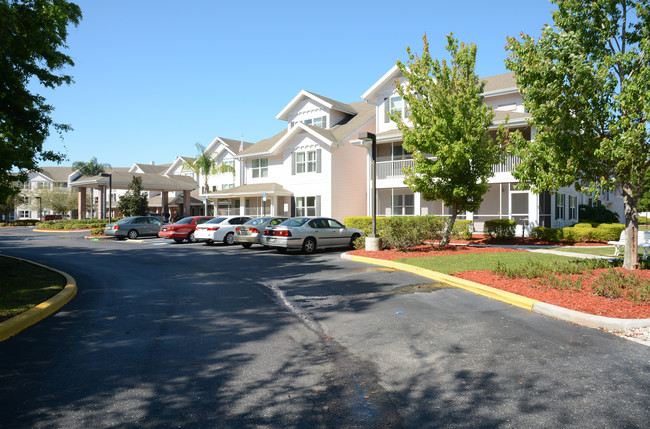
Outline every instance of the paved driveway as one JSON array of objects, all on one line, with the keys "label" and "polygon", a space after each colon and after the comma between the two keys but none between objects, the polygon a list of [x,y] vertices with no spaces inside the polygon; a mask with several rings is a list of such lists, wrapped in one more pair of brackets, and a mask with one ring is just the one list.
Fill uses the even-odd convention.
[{"label": "paved driveway", "polygon": [[413,275],[341,260],[338,252],[322,252],[308,256],[232,246],[210,246],[146,239],[139,243],[82,240],[80,234],[63,235],[0,229],[0,253],[27,258],[66,271],[78,281],[79,295],[55,315],[0,344],[0,423],[4,427],[321,427],[645,427],[650,419],[650,348],[612,335],[564,323],[457,289],[429,283]]}]

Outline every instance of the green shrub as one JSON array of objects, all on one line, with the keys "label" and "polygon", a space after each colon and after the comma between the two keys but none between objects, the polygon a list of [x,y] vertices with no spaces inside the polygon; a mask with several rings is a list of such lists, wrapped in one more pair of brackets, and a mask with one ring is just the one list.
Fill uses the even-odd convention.
[{"label": "green shrub", "polygon": [[105,228],[94,228],[90,230],[90,235],[104,235],[104,232]]},{"label": "green shrub", "polygon": [[639,216],[638,221],[639,224],[648,224],[648,218],[644,216]]},{"label": "green shrub", "polygon": [[485,221],[484,226],[484,233],[492,238],[496,238],[498,240],[510,239],[514,238],[515,234],[516,226],[516,221],[508,219],[493,219]]},{"label": "green shrub", "polygon": [[473,221],[469,220],[460,220],[455,222],[453,228],[452,233],[454,237],[461,238],[465,240],[472,240],[473,225]]},{"label": "green shrub", "polygon": [[39,223],[39,221],[35,219],[20,219],[18,220],[8,221],[4,223],[8,226],[33,226]]},{"label": "green shrub", "polygon": [[444,226],[444,219],[433,216],[407,216],[403,217],[396,217],[384,218],[383,229],[381,235],[384,248],[393,248],[403,251],[415,246],[421,245],[427,241],[433,241],[438,240],[442,237],[442,233]]},{"label": "green shrub", "polygon": [[619,215],[609,210],[602,205],[593,206],[583,205],[579,205],[579,218],[581,222],[608,223],[615,223],[619,222],[618,216]]},{"label": "green shrub", "polygon": [[539,226],[533,228],[531,234],[532,238],[550,242],[559,242],[563,240],[563,230],[560,228],[550,228]]},{"label": "green shrub", "polygon": [[563,229],[564,241],[575,243],[576,242],[602,242],[618,240],[622,231],[625,229],[624,225],[620,224],[599,224],[596,228],[578,227],[568,227]]},{"label": "green shrub", "polygon": [[597,226],[599,224],[593,225],[592,223],[588,223],[582,222],[584,223],[578,223],[572,226],[575,228],[592,228]]}]

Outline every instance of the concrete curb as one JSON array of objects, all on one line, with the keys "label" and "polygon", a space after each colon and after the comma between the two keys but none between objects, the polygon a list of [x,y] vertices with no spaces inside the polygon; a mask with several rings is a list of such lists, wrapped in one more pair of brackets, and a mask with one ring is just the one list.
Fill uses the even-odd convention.
[{"label": "concrete curb", "polygon": [[2,255],[11,258],[36,265],[61,274],[66,280],[66,286],[58,293],[49,299],[26,311],[0,323],[0,341],[3,341],[18,333],[54,313],[70,301],[76,295],[77,291],[76,281],[68,274],[53,268],[31,261],[6,255]]},{"label": "concrete curb", "polygon": [[579,325],[598,329],[617,330],[636,328],[650,327],[650,319],[621,319],[587,314],[542,302],[498,289],[433,271],[398,262],[350,255],[343,253],[340,258],[348,260],[393,268],[408,272],[460,288],[494,299],[550,317]]},{"label": "concrete curb", "polygon": [[70,233],[84,231],[90,231],[91,229],[92,228],[76,229],[44,229],[34,228],[33,231],[35,232],[39,232],[60,233]]}]

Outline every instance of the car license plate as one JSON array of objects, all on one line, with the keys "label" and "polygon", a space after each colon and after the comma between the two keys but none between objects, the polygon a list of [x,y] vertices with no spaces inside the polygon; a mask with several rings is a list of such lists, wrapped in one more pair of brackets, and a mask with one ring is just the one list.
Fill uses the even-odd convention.
[{"label": "car license plate", "polygon": [[270,243],[275,242],[277,239],[273,237],[274,238],[269,238],[266,240]]},{"label": "car license plate", "polygon": [[162,227],[161,230],[163,231],[167,231],[167,228],[166,227]]}]

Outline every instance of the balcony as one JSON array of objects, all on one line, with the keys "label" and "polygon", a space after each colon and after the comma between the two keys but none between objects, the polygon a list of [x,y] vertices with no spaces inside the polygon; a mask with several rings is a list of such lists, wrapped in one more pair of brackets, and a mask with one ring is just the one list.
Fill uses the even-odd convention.
[{"label": "balcony", "polygon": [[508,156],[505,161],[505,162],[500,164],[496,164],[492,166],[492,170],[494,174],[501,173],[508,173],[513,170],[514,166],[521,163],[521,158],[513,156]]},{"label": "balcony", "polygon": [[411,158],[406,160],[405,160],[377,162],[376,166],[377,168],[377,180],[387,179],[402,178],[406,176],[402,171],[404,167],[411,167],[415,164]]}]

